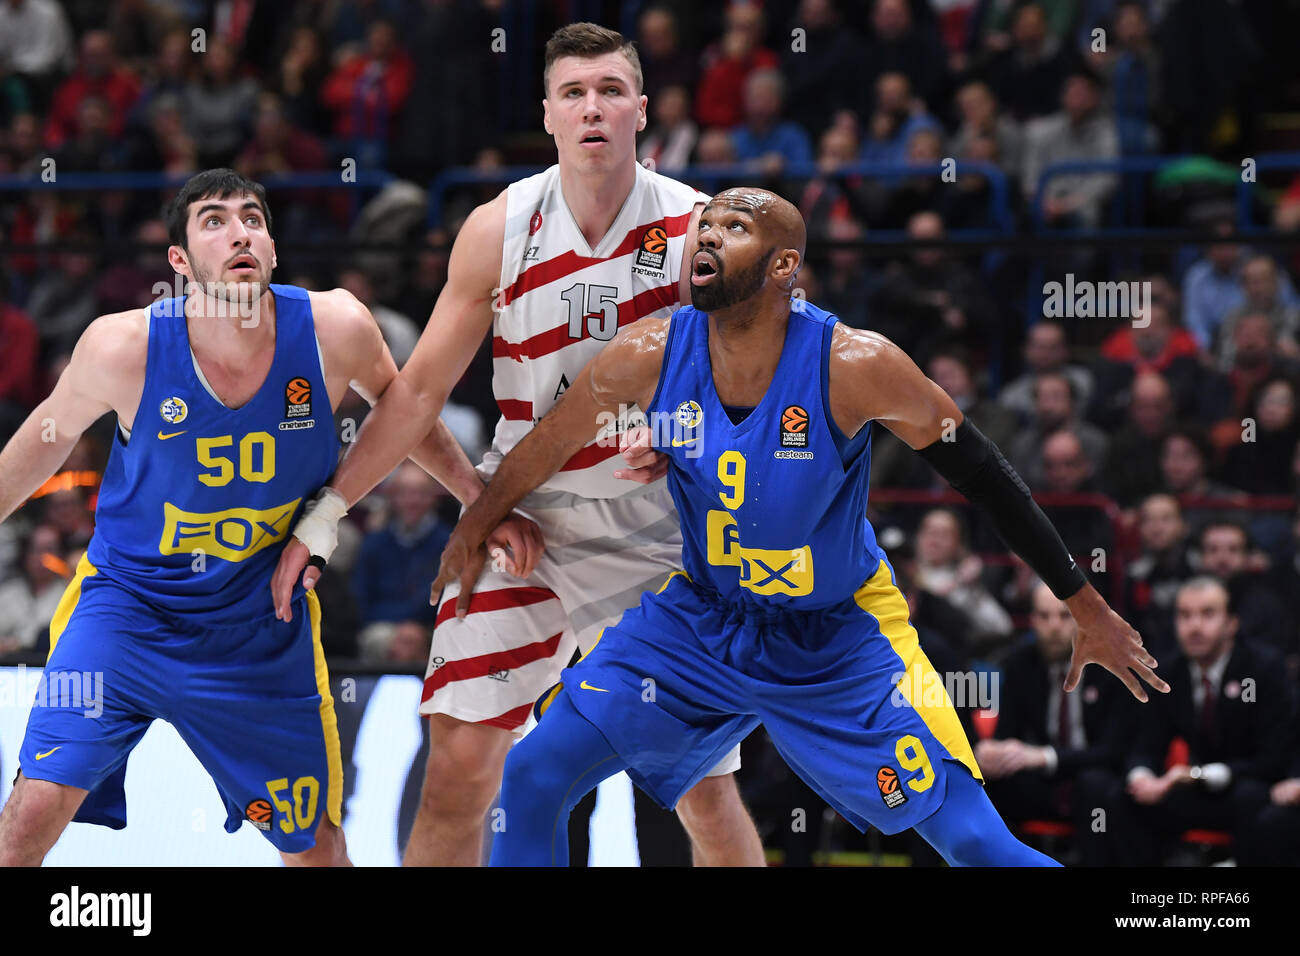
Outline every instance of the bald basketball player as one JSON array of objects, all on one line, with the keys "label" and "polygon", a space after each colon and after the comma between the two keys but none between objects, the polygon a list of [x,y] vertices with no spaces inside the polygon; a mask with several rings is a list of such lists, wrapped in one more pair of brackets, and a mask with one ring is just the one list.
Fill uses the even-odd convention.
[{"label": "bald basketball player", "polygon": [[1055,531],[1000,453],[905,353],[879,334],[846,328],[819,307],[791,299],[806,240],[803,220],[792,205],[767,191],[741,186],[714,197],[702,210],[690,273],[692,306],[620,332],[537,427],[508,455],[485,492],[463,516],[444,553],[438,585],[460,581],[460,613],[485,560],[485,536],[512,507],[590,438],[602,418],[635,401],[655,427],[671,422],[671,440],[658,433],[684,535],[683,567],[657,594],[644,596],[538,704],[540,723],[507,760],[502,800],[507,826],[494,845],[493,865],[563,865],[566,859],[565,822],[573,805],[608,775],[623,770],[665,806],[671,807],[719,757],[762,722],[792,769],[853,824],[892,833],[913,827],[953,865],[1053,865],[1053,861],[1014,839],[984,794],[979,768],[940,679],[920,649],[891,566],[865,517],[872,420],[879,421],[919,453],[990,517],[1004,539],[1067,605],[1079,626],[1065,690],[1074,690],[1086,663],[1100,663],[1145,702],[1141,680],[1167,693],[1140,638],[1089,585]]}]

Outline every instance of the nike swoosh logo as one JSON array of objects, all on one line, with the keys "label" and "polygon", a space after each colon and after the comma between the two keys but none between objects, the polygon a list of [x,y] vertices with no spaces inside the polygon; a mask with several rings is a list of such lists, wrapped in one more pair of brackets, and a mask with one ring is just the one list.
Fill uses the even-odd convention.
[{"label": "nike swoosh logo", "polygon": [[35,760],[40,760],[52,754],[57,750],[61,749],[61,745],[43,753],[39,753],[35,755]]},{"label": "nike swoosh logo", "polygon": [[608,690],[592,686],[588,684],[586,680],[585,680],[580,683],[580,688],[594,691],[603,692],[609,692]]},{"label": "nike swoosh logo", "polygon": [[679,447],[685,445],[690,444],[699,440],[699,436],[686,439],[673,439],[671,443],[673,447]]},{"label": "nike swoosh logo", "polygon": [[185,430],[169,433],[164,433],[160,430],[157,435],[158,439],[165,440],[172,438],[185,433]]}]

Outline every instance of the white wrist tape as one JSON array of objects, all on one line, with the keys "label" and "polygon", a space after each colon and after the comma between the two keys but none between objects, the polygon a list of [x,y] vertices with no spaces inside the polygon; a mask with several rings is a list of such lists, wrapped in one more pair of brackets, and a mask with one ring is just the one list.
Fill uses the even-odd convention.
[{"label": "white wrist tape", "polygon": [[338,543],[338,524],[347,513],[346,499],[331,487],[324,487],[308,505],[291,533],[306,545],[313,558],[320,558],[322,563],[327,562]]}]

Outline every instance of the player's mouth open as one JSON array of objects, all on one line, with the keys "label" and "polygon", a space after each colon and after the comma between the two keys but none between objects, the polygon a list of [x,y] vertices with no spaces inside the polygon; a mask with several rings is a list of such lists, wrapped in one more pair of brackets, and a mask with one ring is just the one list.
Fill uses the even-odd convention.
[{"label": "player's mouth open", "polygon": [[707,253],[701,252],[696,254],[692,261],[691,284],[697,286],[707,284],[713,280],[717,274],[717,269],[714,258]]},{"label": "player's mouth open", "polygon": [[256,269],[256,262],[253,257],[245,255],[232,260],[228,265],[228,270],[242,274],[253,273]]},{"label": "player's mouth open", "polygon": [[597,133],[593,133],[586,136],[581,140],[581,144],[585,147],[596,148],[607,143],[607,139],[601,134]]}]

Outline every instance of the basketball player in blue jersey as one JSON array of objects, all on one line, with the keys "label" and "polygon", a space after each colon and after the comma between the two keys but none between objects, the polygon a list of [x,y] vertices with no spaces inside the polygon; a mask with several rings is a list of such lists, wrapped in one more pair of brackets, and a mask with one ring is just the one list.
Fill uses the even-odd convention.
[{"label": "basketball player in blue jersey", "polygon": [[494,844],[493,865],[563,865],[569,809],[601,780],[622,770],[669,808],[729,748],[762,723],[791,768],[860,830],[873,825],[888,835],[913,827],[953,865],[1054,865],[1013,837],[982,790],[980,771],[941,681],[920,649],[892,569],[865,518],[871,422],[876,419],[913,447],[957,488],[986,511],[1004,539],[1066,603],[1079,625],[1065,690],[1077,687],[1083,666],[1094,661],[1116,674],[1141,701],[1147,698],[1138,678],[1167,693],[1140,638],[1093,589],[1004,457],[898,347],[878,334],[848,329],[820,308],[791,298],[806,239],[802,219],[791,204],[763,190],[739,187],[716,196],[702,211],[691,277],[693,306],[622,331],[589,365],[557,405],[506,458],[486,491],[463,516],[445,552],[437,587],[459,578],[463,605],[485,560],[485,532],[625,404],[636,402],[655,424],[671,421],[672,438],[659,440],[670,460],[669,480],[684,530],[683,570],[625,614],[537,705],[541,723],[507,758],[502,797],[505,825]]},{"label": "basketball player in blue jersey", "polygon": [[[189,281],[187,295],[98,319],[83,333],[65,373],[0,454],[0,521],[10,515],[61,465],[82,432],[106,412],[116,413],[118,427],[99,496],[94,535],[53,619],[45,674],[51,692],[31,711],[14,789],[0,816],[0,864],[38,865],[72,819],[119,828],[126,826],[124,783],[127,757],[155,718],[171,723],[212,777],[226,808],[229,833],[248,819],[292,865],[348,864],[341,822],[342,769],[335,717],[321,645],[317,597],[297,589],[295,622],[278,621],[266,587],[295,517],[334,471],[339,454],[332,413],[350,385],[373,404],[398,373],[371,314],[345,290],[318,293],[268,283],[276,258],[264,189],[230,170],[210,170],[185,183],[168,210],[170,266]],[[442,425],[412,455],[425,467],[440,471],[455,441]],[[93,714],[65,690],[79,674],[102,679],[102,713]]]}]

